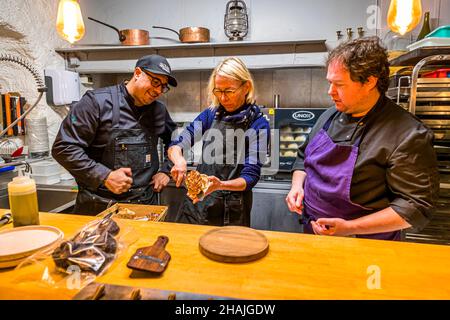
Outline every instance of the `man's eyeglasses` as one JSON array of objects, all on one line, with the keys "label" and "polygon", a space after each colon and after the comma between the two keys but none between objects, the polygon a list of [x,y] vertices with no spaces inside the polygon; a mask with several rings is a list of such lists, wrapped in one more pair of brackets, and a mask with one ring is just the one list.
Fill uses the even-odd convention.
[{"label": "man's eyeglasses", "polygon": [[170,88],[167,84],[163,84],[159,79],[154,77],[148,73],[146,71],[142,70],[151,80],[151,85],[155,88],[163,87],[161,89],[162,93],[167,93],[170,89]]},{"label": "man's eyeglasses", "polygon": [[245,82],[243,82],[238,88],[234,89],[230,89],[222,90],[215,88],[212,91],[214,95],[218,98],[222,98],[221,97],[223,93],[227,98],[230,98],[234,96],[238,89],[239,90]]}]

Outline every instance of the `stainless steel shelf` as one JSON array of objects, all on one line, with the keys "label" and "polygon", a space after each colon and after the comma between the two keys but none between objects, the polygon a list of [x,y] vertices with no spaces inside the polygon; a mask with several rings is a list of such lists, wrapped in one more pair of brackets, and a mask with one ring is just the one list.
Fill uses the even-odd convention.
[{"label": "stainless steel shelf", "polygon": [[295,41],[272,41],[252,42],[248,41],[234,42],[210,43],[205,43],[166,45],[122,46],[123,45],[95,45],[73,46],[69,48],[57,48],[56,50],[59,54],[74,53],[78,55],[80,60],[94,60],[99,55],[106,55],[116,59],[120,57],[124,59],[129,59],[131,55],[141,56],[141,53],[148,54],[154,53],[161,54],[168,58],[190,57],[211,56],[222,56],[232,54],[248,55],[263,54],[297,53],[318,52],[326,52],[325,40],[297,40]]},{"label": "stainless steel shelf", "polygon": [[302,66],[323,66],[327,52],[327,47],[324,40],[296,40],[294,41],[274,41],[252,42],[248,41],[234,42],[183,44],[133,46],[109,45],[94,45],[74,46],[67,48],[57,48],[56,52],[63,56],[67,62],[66,67],[81,73],[110,73],[131,72],[134,68],[134,63],[139,57],[149,54],[159,54],[168,58],[174,70],[205,70],[212,69],[217,61],[217,57],[234,56],[243,56],[250,68],[276,68]]}]

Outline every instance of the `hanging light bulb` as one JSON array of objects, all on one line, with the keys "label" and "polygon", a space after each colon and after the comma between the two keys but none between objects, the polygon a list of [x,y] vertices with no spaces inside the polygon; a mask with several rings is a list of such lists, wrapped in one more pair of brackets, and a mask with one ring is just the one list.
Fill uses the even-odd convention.
[{"label": "hanging light bulb", "polygon": [[60,0],[58,7],[57,19],[56,26],[58,34],[64,39],[72,43],[79,40],[83,37],[85,32],[85,28],[81,12],[80,6],[77,0]]},{"label": "hanging light bulb", "polygon": [[421,20],[422,11],[421,0],[391,0],[388,13],[387,20],[389,28],[394,32],[398,33],[403,35],[415,28]]}]

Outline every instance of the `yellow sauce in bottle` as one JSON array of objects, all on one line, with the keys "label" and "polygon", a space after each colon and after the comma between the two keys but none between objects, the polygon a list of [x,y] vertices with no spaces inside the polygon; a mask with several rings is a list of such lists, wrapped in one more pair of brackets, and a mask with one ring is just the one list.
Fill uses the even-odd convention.
[{"label": "yellow sauce in bottle", "polygon": [[8,185],[8,190],[10,207],[13,219],[13,223],[14,227],[33,225],[40,225],[39,218],[38,204],[35,181],[28,177],[25,176],[21,177],[15,177]]}]

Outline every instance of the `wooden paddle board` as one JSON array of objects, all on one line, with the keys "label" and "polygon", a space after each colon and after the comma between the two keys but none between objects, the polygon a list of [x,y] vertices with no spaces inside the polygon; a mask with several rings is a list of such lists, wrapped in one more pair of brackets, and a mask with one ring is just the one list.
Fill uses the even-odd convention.
[{"label": "wooden paddle board", "polygon": [[227,226],[210,230],[199,238],[199,248],[202,254],[213,260],[230,263],[239,263],[253,261],[261,258],[265,256],[269,249],[269,244],[267,238],[261,233],[251,228],[236,226]]},{"label": "wooden paddle board", "polygon": [[159,236],[155,243],[152,246],[140,248],[135,252],[128,262],[127,267],[136,270],[143,271],[147,271],[155,273],[162,273],[166,268],[168,263],[171,258],[170,254],[164,249],[169,240],[167,236]]}]

